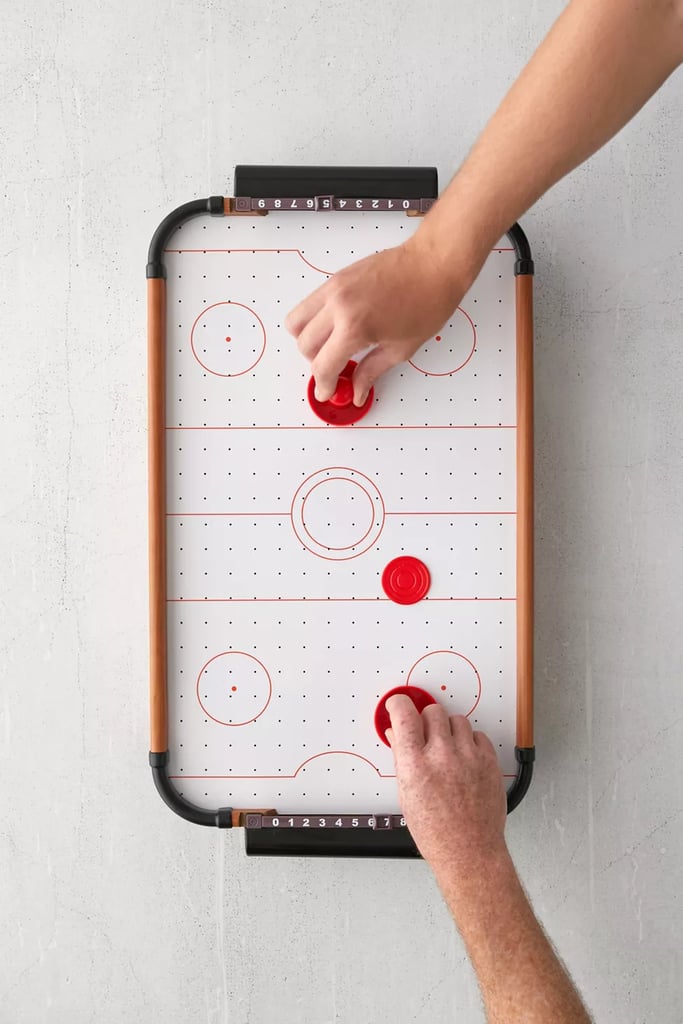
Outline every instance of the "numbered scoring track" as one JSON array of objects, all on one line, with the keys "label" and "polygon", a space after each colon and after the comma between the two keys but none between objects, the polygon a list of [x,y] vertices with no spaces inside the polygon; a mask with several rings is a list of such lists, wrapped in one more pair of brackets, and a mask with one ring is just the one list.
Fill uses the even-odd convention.
[{"label": "numbered scoring track", "polygon": [[[247,828],[389,829],[402,827],[391,752],[374,732],[374,710],[383,693],[399,685],[416,685],[490,735],[508,783],[515,777],[516,616],[515,321],[513,251],[505,241],[494,250],[460,308],[411,361],[381,378],[369,413],[352,427],[321,424],[307,401],[310,371],[283,324],[287,312],[341,267],[408,238],[430,200],[343,200],[322,196],[305,199],[234,199],[235,216],[190,219],[171,234],[163,254],[167,273],[166,424],[167,612],[170,781],[182,798],[197,807],[283,808],[287,813],[245,814]],[[409,606],[390,599],[381,586],[387,565],[408,555],[428,568],[430,585],[423,599]]]},{"label": "numbered scoring track", "polygon": [[354,816],[350,815],[330,816],[313,815],[309,816],[296,815],[287,817],[249,813],[245,817],[245,827],[252,829],[304,828],[319,829],[368,829],[374,831],[384,831],[396,828],[406,828],[405,818],[401,815],[384,815]]},{"label": "numbered scoring track", "polygon": [[425,214],[434,205],[435,199],[339,198],[332,196],[316,196],[304,198],[238,198],[234,200],[235,211],[241,213],[271,211],[276,212],[299,211],[337,211],[388,212],[401,211]]}]

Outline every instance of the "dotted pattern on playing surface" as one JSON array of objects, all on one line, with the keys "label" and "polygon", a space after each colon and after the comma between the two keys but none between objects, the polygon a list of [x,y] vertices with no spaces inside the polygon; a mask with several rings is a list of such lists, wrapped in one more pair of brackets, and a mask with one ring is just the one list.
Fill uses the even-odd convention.
[{"label": "dotted pattern on playing surface", "polygon": [[[409,362],[385,375],[375,388],[375,404],[363,421],[351,427],[329,427],[315,417],[305,397],[310,370],[282,325],[289,310],[339,268],[373,252],[402,242],[420,223],[399,213],[282,213],[259,217],[197,218],[176,229],[167,246],[167,448],[169,775],[183,797],[200,806],[265,806],[284,812],[398,811],[392,755],[374,732],[373,715],[380,696],[397,685],[417,684],[491,736],[509,784],[515,774],[515,360],[513,252],[505,244],[491,253],[477,281],[447,324]],[[386,563],[403,554],[421,558],[432,576],[428,598],[412,606],[396,605],[385,596],[380,580]]]}]

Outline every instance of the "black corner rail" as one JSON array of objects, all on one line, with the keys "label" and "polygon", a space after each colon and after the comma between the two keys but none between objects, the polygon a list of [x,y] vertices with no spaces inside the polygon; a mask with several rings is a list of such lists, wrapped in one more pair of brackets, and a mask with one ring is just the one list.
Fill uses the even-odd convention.
[{"label": "black corner rail", "polygon": [[213,196],[206,199],[194,200],[186,203],[176,208],[163,219],[157,228],[152,238],[148,252],[148,260],[146,270],[146,278],[166,278],[166,272],[163,260],[163,253],[165,245],[171,233],[181,224],[194,217],[204,214],[208,214],[212,216],[224,216],[224,198],[220,196]]},{"label": "black corner rail", "polygon": [[206,810],[188,802],[179,794],[168,779],[167,770],[169,755],[168,751],[161,753],[150,752],[149,760],[156,789],[164,801],[177,815],[194,824],[222,828],[232,828],[232,808],[227,807],[214,810]]}]

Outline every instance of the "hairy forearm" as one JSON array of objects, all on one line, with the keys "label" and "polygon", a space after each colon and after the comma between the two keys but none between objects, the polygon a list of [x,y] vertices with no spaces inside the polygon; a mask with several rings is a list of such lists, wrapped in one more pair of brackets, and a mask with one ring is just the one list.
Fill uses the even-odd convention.
[{"label": "hairy forearm", "polygon": [[480,985],[489,1024],[590,1024],[590,1019],[572,983],[535,917],[506,849],[494,856],[481,866],[474,865],[469,876],[450,872],[447,866],[434,872],[466,946]]},{"label": "hairy forearm", "polygon": [[418,234],[444,266],[450,266],[460,282],[472,283],[493,243],[548,189],[602,146],[635,114],[683,60],[683,0],[572,0],[508,93],[447,190],[424,221]]}]

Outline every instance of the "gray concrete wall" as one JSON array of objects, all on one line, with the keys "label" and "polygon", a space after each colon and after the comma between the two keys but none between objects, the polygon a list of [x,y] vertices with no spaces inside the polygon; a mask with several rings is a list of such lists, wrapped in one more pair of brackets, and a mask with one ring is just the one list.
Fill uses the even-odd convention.
[{"label": "gray concrete wall", "polygon": [[[167,210],[191,197],[229,191],[235,162],[437,164],[444,185],[562,4],[433,2],[151,2],[56,3],[29,0],[4,11],[0,55],[0,265],[2,357],[0,763],[0,1020],[9,1024],[190,1024],[379,1024],[482,1022],[475,980],[427,868],[422,863],[246,861],[239,837],[189,826],[162,807],[147,769],[146,488],[144,263],[150,233]],[[683,592],[682,251],[683,92],[678,74],[611,145],[545,198],[524,220],[537,258],[537,773],[530,795],[509,822],[509,843],[535,906],[600,1022],[681,1024],[680,951],[683,944],[682,653]]]}]

